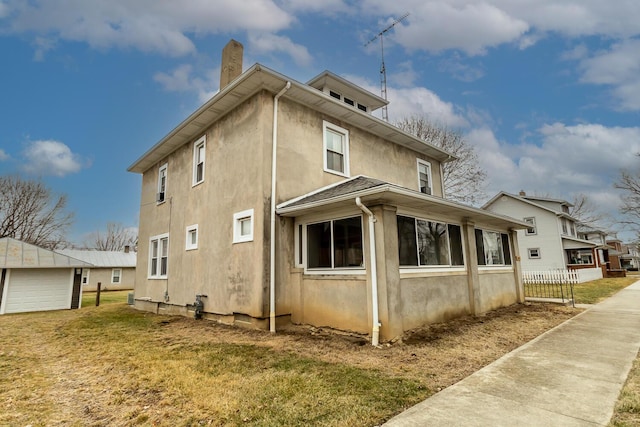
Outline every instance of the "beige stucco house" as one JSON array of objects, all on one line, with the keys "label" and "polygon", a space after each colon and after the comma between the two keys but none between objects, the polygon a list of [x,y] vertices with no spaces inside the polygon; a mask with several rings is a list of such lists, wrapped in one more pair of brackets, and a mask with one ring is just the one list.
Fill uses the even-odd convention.
[{"label": "beige stucco house", "polygon": [[234,63],[223,62],[223,72],[238,71],[221,77],[221,90],[131,165],[129,171],[142,174],[138,254],[135,287],[135,308],[154,312],[186,315],[197,294],[203,296],[205,318],[274,330],[280,325],[294,322],[370,334],[373,343],[394,338],[410,328],[467,314],[476,314],[524,300],[519,268],[516,230],[527,226],[521,221],[446,200],[443,193],[441,167],[452,155],[409,134],[370,114],[386,104],[385,100],[327,71],[304,84],[256,63],[241,74],[236,50]]}]

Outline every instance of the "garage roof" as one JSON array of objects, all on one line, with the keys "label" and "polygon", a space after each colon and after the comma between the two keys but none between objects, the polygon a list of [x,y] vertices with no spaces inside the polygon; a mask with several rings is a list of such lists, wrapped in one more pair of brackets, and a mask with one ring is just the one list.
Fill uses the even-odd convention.
[{"label": "garage roof", "polygon": [[0,268],[41,268],[84,267],[91,267],[92,265],[65,255],[8,237],[0,238]]},{"label": "garage roof", "polygon": [[65,249],[58,252],[61,254],[92,264],[93,267],[120,267],[125,268],[129,267],[136,268],[136,259],[137,257],[135,252],[111,251],[87,250]]}]

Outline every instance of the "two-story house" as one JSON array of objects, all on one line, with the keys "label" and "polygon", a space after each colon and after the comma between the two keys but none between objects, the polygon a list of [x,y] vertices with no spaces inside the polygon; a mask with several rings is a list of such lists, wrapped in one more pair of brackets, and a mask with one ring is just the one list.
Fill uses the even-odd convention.
[{"label": "two-story house", "polygon": [[519,253],[521,259],[523,271],[537,271],[575,269],[584,270],[580,272],[584,280],[592,280],[596,277],[602,278],[602,254],[596,250],[605,243],[585,239],[578,231],[579,222],[569,214],[570,203],[564,200],[534,196],[527,196],[525,192],[521,191],[518,196],[501,191],[484,205],[483,209],[520,219],[530,225],[525,229],[518,231]]},{"label": "two-story house", "polygon": [[[222,75],[221,90],[131,165],[129,171],[142,174],[138,259],[135,288],[135,308],[167,314],[185,314],[197,294],[204,294],[204,317],[224,322],[275,330],[277,325],[292,322],[371,334],[372,343],[393,338],[410,328],[467,314],[476,314],[524,300],[518,263],[516,230],[526,226],[524,222],[443,199],[441,164],[453,158],[450,154],[370,114],[386,104],[385,100],[328,71],[303,84],[257,63],[240,74],[241,65],[225,62],[225,57],[242,58],[239,51],[223,54],[223,72],[236,69],[238,74]],[[225,49],[242,49],[231,43]]]}]

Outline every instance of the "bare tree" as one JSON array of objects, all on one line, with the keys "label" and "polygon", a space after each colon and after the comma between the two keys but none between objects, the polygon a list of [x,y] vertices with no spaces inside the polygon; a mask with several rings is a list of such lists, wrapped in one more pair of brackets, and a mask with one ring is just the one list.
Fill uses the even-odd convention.
[{"label": "bare tree", "polygon": [[569,214],[585,226],[596,229],[609,228],[604,222],[610,222],[608,216],[597,209],[597,208],[588,197],[587,195],[581,193],[574,196],[572,202],[573,206],[569,209]]},{"label": "bare tree", "polygon": [[463,203],[476,204],[484,198],[484,183],[487,175],[485,171],[480,167],[478,157],[473,147],[466,142],[461,132],[445,127],[438,126],[431,122],[424,116],[412,116],[396,122],[396,126],[405,131],[454,155],[457,159],[443,164],[443,185],[446,198]]},{"label": "bare tree", "polygon": [[123,224],[110,222],[107,225],[106,231],[96,231],[90,234],[89,238],[85,242],[85,248],[94,249],[102,251],[122,251],[127,246],[135,248],[137,241],[137,234],[131,229],[123,227]]},{"label": "bare tree", "polygon": [[620,209],[620,211],[626,218],[621,222],[634,228],[639,235],[640,239],[640,172],[633,173],[623,169],[618,181],[614,183],[614,187],[623,190],[624,194],[622,198],[623,204]]},{"label": "bare tree", "polygon": [[67,200],[66,195],[56,195],[40,181],[25,180],[17,176],[0,176],[0,237],[11,237],[32,244],[51,249],[59,248],[67,245],[65,235],[73,220],[73,213],[65,211]]}]

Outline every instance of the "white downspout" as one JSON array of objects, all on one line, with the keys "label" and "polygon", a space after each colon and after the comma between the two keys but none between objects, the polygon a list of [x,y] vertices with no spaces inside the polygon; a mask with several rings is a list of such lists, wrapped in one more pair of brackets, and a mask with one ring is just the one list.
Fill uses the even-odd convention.
[{"label": "white downspout", "polygon": [[377,273],[377,268],[375,242],[375,229],[374,225],[376,221],[374,214],[365,206],[362,203],[360,197],[356,197],[355,202],[358,207],[368,216],[369,230],[370,255],[371,277],[372,303],[372,346],[379,346],[379,330],[380,326],[379,319],[378,296]]},{"label": "white downspout", "polygon": [[270,311],[270,332],[276,333],[275,321],[276,317],[275,286],[275,236],[276,214],[276,182],[277,160],[277,126],[278,100],[291,86],[291,82],[288,80],[285,86],[274,98],[273,126],[272,145],[272,160],[271,183],[270,223]]}]

